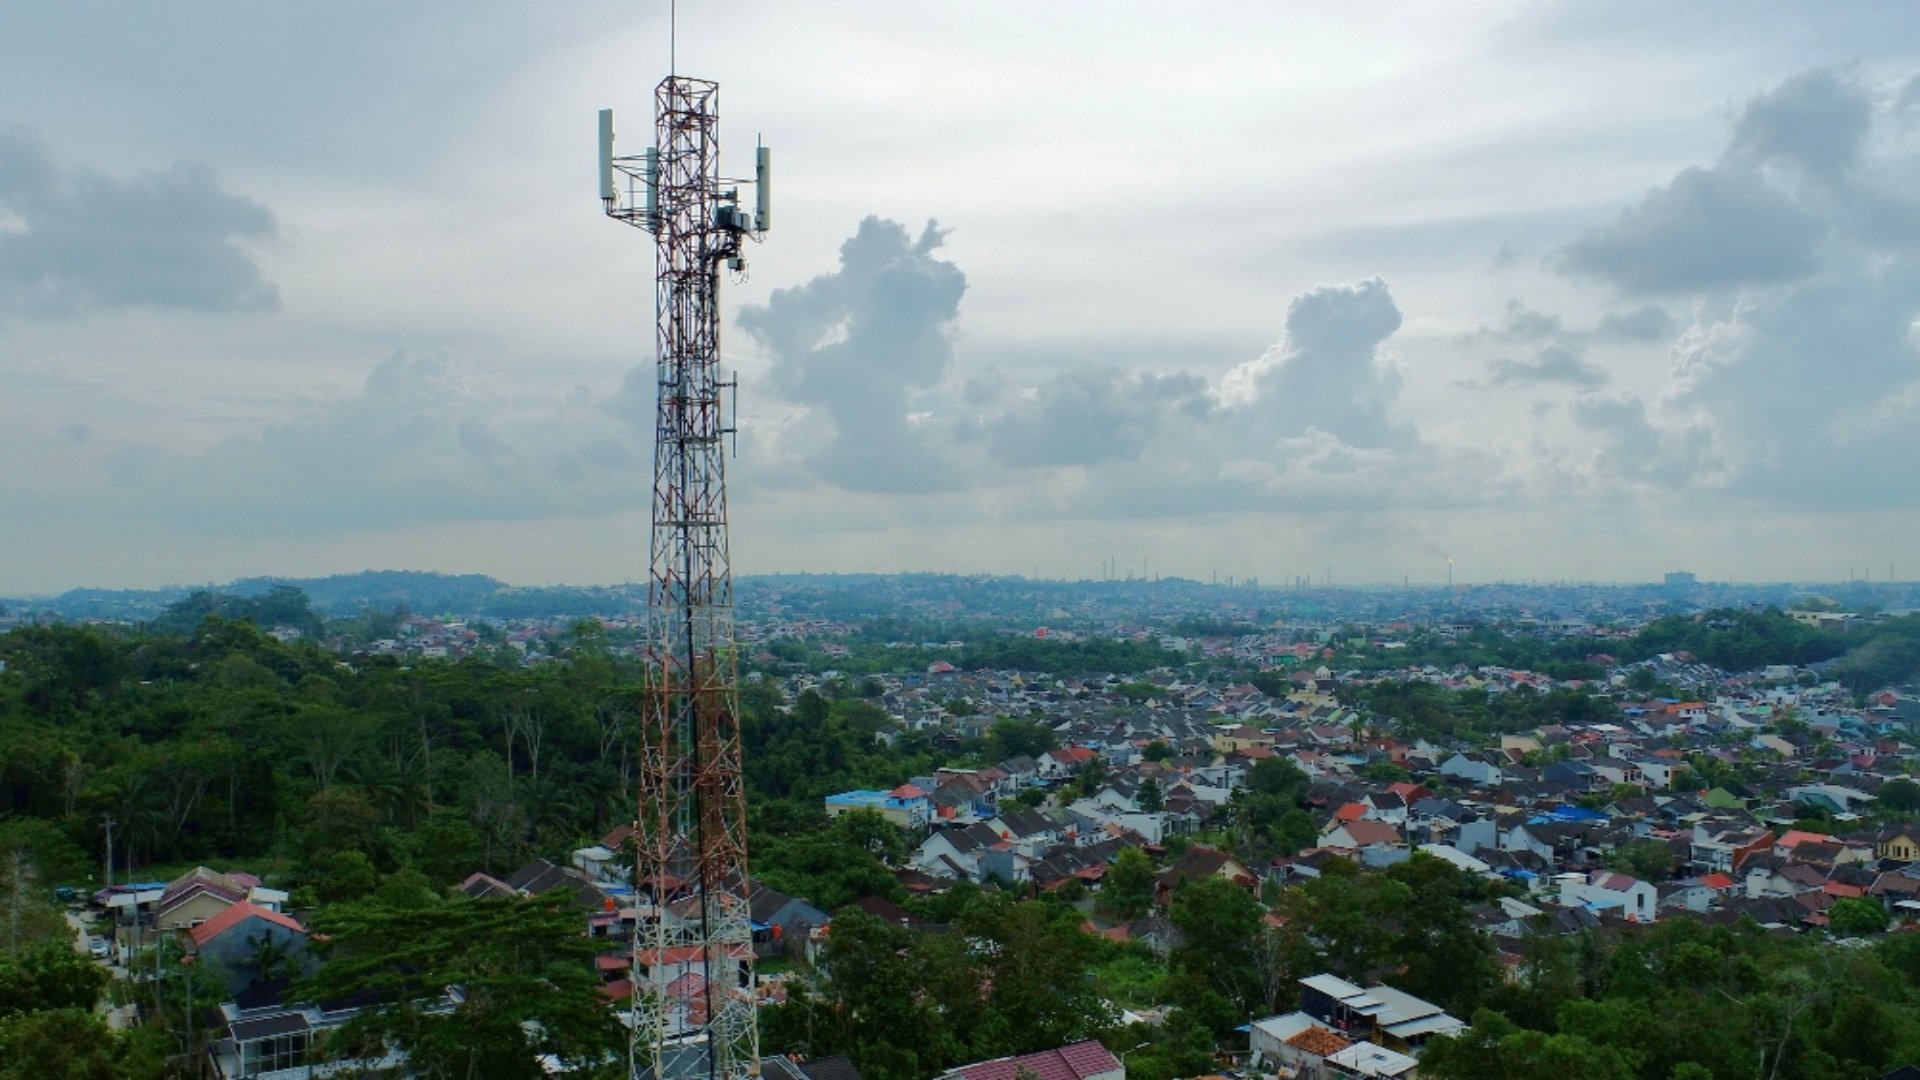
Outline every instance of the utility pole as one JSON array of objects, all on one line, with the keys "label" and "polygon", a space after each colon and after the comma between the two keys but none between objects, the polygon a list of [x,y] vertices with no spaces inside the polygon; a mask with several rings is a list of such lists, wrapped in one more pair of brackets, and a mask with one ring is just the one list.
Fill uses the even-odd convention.
[{"label": "utility pole", "polygon": [[110,889],[113,884],[113,834],[117,821],[111,813],[103,813],[101,818],[105,833],[105,857],[104,862],[105,878],[104,887]]}]

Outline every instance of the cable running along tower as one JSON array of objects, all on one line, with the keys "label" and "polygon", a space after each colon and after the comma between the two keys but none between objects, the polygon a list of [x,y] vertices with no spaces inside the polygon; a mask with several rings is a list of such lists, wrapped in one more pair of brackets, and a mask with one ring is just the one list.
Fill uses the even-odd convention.
[{"label": "cable running along tower", "polygon": [[[633,942],[630,1075],[658,1080],[739,1080],[759,1073],[748,893],[746,836],[723,441],[734,429],[722,399],[735,385],[720,375],[718,292],[721,272],[744,270],[743,244],[764,234],[769,222],[769,153],[758,148],[754,180],[728,180],[719,174],[718,83],[672,75],[655,89],[656,142],[639,156],[615,157],[612,111],[600,112],[600,193],[607,215],[655,234],[657,397],[648,606],[648,649],[652,683],[645,702],[638,776],[635,873],[641,913]],[[752,213],[741,202],[741,187],[751,184],[757,199]]]}]

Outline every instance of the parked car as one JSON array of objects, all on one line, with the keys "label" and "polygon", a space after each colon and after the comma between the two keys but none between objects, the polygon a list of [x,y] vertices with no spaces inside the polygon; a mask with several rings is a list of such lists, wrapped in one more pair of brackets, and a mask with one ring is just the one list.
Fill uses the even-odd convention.
[{"label": "parked car", "polygon": [[106,959],[109,954],[109,945],[106,939],[102,937],[96,936],[89,939],[88,948],[89,954],[96,959]]}]

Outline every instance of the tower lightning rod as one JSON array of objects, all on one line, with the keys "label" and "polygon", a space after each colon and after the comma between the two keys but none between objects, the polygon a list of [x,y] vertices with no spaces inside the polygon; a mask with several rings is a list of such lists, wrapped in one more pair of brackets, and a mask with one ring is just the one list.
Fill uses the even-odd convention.
[{"label": "tower lightning rod", "polygon": [[[753,181],[728,180],[720,174],[718,83],[679,76],[676,71],[655,87],[655,142],[636,155],[618,155],[612,110],[599,113],[599,191],[605,214],[651,233],[656,239],[655,309],[656,399],[646,654],[650,684],[644,694],[634,824],[636,919],[630,962],[632,998],[629,1076],[651,1080],[745,1080],[760,1074],[755,1006],[746,827],[723,440],[734,432],[729,410],[735,383],[720,374],[720,272],[745,270],[744,242],[762,239],[770,216],[770,152],[758,147]],[[742,207],[740,193],[746,183],[756,187],[754,213]]]}]

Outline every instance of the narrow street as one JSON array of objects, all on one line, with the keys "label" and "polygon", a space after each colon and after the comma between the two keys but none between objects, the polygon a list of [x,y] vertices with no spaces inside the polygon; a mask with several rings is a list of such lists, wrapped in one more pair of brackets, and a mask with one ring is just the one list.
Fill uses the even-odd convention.
[{"label": "narrow street", "polygon": [[[118,1030],[133,1027],[137,1019],[137,1007],[130,1005],[114,1006],[110,1000],[114,990],[125,978],[125,970],[117,964],[104,960],[97,960],[109,970],[113,980],[108,993],[99,1008],[110,1028]],[[91,936],[83,919],[71,910],[66,910],[63,915],[74,934],[74,945],[76,952],[84,956],[90,956],[89,941]]]}]

